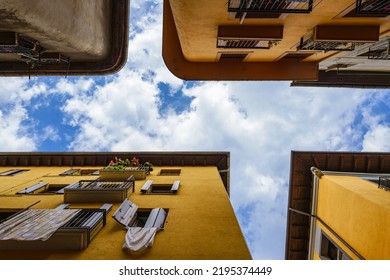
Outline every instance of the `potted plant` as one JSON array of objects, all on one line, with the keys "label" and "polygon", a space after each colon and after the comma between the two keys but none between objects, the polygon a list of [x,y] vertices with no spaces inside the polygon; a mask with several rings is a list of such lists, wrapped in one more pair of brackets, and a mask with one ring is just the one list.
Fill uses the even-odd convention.
[{"label": "potted plant", "polygon": [[108,165],[99,171],[101,179],[106,180],[125,180],[133,175],[135,180],[141,180],[145,179],[148,174],[153,170],[153,165],[147,161],[145,164],[140,164],[138,158],[134,157],[130,160],[131,159],[122,159],[115,156],[115,159],[110,161]]}]

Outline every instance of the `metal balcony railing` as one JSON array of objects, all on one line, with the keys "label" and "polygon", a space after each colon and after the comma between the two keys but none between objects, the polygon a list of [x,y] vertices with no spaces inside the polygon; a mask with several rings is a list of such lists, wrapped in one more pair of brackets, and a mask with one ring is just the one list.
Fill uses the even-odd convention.
[{"label": "metal balcony railing", "polygon": [[132,176],[127,180],[83,180],[71,185],[64,188],[64,203],[85,202],[118,202],[122,201],[127,197],[129,189],[132,188],[132,192],[134,192],[134,177]]},{"label": "metal balcony railing", "polygon": [[378,188],[388,191],[390,191],[390,178],[388,177],[379,177]]},{"label": "metal balcony railing", "polygon": [[228,12],[238,12],[249,13],[253,12],[258,13],[310,13],[313,8],[313,2],[316,0],[228,0]]},{"label": "metal balcony railing", "polygon": [[315,41],[312,36],[310,36],[306,38],[302,38],[298,47],[299,50],[319,50],[327,52],[328,51],[353,51],[355,48],[355,44],[357,43],[350,42],[328,41]]},{"label": "metal balcony railing", "polygon": [[390,39],[386,40],[388,41],[384,41],[377,44],[372,45],[369,49],[368,55],[368,59],[386,60],[390,60]]},{"label": "metal balcony railing", "polygon": [[122,189],[126,189],[133,188],[133,193],[134,191],[134,180],[132,179],[130,180],[82,180],[70,186],[66,187],[66,189],[79,190],[109,190]]},{"label": "metal balcony railing", "polygon": [[355,13],[357,14],[370,15],[390,15],[390,1],[388,0],[357,0],[356,3],[356,9]]},{"label": "metal balcony railing", "polygon": [[249,39],[218,39],[217,42],[217,48],[221,48],[240,49],[269,49],[274,46],[278,44],[279,40],[269,40]]}]

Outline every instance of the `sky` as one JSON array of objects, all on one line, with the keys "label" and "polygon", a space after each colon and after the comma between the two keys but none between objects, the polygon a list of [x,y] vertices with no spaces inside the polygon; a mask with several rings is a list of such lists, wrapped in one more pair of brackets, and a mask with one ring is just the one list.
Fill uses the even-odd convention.
[{"label": "sky", "polygon": [[34,77],[0,78],[0,151],[221,151],[231,151],[231,201],[249,248],[254,259],[284,259],[290,158],[291,150],[310,151],[389,151],[390,143],[390,90],[363,89],[290,87],[290,82],[223,82],[182,81],[171,74],[163,63],[161,51],[162,29],[162,0],[150,1],[132,0],[128,58],[127,63],[122,70],[113,75],[96,77]]}]

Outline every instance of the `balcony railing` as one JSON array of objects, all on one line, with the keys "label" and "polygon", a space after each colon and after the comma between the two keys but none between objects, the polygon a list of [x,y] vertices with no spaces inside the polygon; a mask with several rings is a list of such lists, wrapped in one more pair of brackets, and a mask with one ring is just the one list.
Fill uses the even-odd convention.
[{"label": "balcony railing", "polygon": [[386,40],[388,41],[384,41],[374,45],[370,47],[368,54],[368,59],[385,60],[390,60],[390,39]]},{"label": "balcony railing", "polygon": [[268,40],[248,39],[218,39],[217,42],[217,48],[241,49],[269,49],[279,43],[279,40]]},{"label": "balcony railing", "polygon": [[328,41],[315,41],[312,36],[310,36],[306,38],[302,38],[298,47],[299,50],[318,50],[327,52],[328,51],[353,51],[355,48],[355,44],[357,43],[350,42]]},{"label": "balcony railing", "polygon": [[249,13],[253,12],[258,13],[310,13],[313,8],[313,4],[314,0],[228,0],[228,12],[238,12]]},{"label": "balcony railing", "polygon": [[356,9],[355,13],[357,14],[370,15],[390,15],[390,1],[388,0],[357,0],[356,3]]},{"label": "balcony railing", "polygon": [[83,180],[71,185],[64,188],[64,202],[68,203],[77,202],[118,202],[122,201],[127,197],[128,191],[131,187],[134,193],[134,177],[132,176],[127,180]]},{"label": "balcony railing", "polygon": [[379,177],[378,188],[382,189],[386,191],[390,191],[390,177]]},{"label": "balcony railing", "polygon": [[106,224],[106,209],[28,209],[17,213],[17,214],[6,219],[0,226],[0,250],[81,250],[87,248],[91,241]]}]

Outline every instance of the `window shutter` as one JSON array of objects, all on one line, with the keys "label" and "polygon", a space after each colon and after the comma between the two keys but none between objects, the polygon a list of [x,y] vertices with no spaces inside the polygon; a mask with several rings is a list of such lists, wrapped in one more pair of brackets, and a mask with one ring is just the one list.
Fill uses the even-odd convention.
[{"label": "window shutter", "polygon": [[171,192],[176,193],[178,191],[180,184],[180,180],[176,180],[176,182],[175,180],[171,189]]},{"label": "window shutter", "polygon": [[39,189],[44,187],[48,185],[48,183],[46,182],[41,182],[39,183],[38,183],[32,186],[18,192],[16,193],[19,194],[28,194],[33,193]]},{"label": "window shutter", "polygon": [[151,180],[147,180],[141,189],[142,194],[143,193],[146,193],[150,191],[151,189],[151,188],[153,181]]},{"label": "window shutter", "polygon": [[58,175],[62,176],[66,176],[71,175],[79,171],[81,169],[70,169]]},{"label": "window shutter", "polygon": [[144,228],[157,228],[161,229],[162,228],[167,214],[163,208],[153,208],[145,224]]},{"label": "window shutter", "polygon": [[136,213],[138,209],[138,206],[133,203],[128,199],[125,199],[123,202],[113,215],[112,217],[119,223],[125,227],[129,227],[128,226],[132,221],[135,217]]}]

